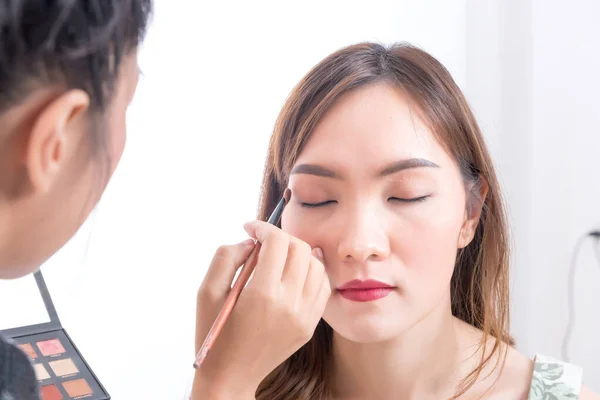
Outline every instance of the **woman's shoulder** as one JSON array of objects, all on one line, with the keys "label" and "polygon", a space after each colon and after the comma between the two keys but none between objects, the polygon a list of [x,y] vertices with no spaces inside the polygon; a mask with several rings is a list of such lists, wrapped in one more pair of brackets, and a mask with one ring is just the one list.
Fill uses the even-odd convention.
[{"label": "woman's shoulder", "polygon": [[528,400],[531,383],[534,367],[534,361],[530,359],[512,347],[503,344],[501,349],[495,358],[505,355],[504,361],[495,359],[499,363],[494,362],[490,364],[499,369],[490,375],[494,378],[493,387],[488,396],[489,400],[513,398],[511,399]]},{"label": "woman's shoulder", "polygon": [[[582,386],[583,371],[579,366],[554,358],[539,354],[532,358],[528,357],[515,348],[504,343],[499,344],[493,337],[488,337],[485,348],[485,355],[493,355],[482,371],[473,390],[474,398],[481,398],[481,396],[487,400],[502,400],[506,399],[531,400],[551,399],[564,400],[600,400],[600,396],[594,393],[588,388]],[[477,343],[483,339],[483,332],[473,327],[463,325],[467,339],[466,343]],[[477,358],[481,360],[481,353],[477,352]]]}]

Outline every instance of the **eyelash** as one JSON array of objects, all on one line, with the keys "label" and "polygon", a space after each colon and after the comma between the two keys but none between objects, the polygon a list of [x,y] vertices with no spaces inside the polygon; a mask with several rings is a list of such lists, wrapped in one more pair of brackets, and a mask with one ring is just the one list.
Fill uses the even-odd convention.
[{"label": "eyelash", "polygon": [[302,207],[309,208],[315,208],[322,207],[331,203],[336,203],[336,201],[330,200],[331,201],[327,201],[319,203],[301,203]]},{"label": "eyelash", "polygon": [[391,198],[387,200],[390,200],[405,203],[413,203],[422,202],[426,200],[426,199],[430,197],[427,194],[426,196],[416,197],[418,198],[407,199],[391,197]]},{"label": "eyelash", "polygon": [[[404,203],[413,203],[422,202],[426,200],[429,196],[428,195],[415,198],[408,199],[392,197],[387,200],[392,201]],[[317,208],[325,206],[332,203],[336,203],[336,201],[332,200],[331,200],[319,203],[301,203],[302,207],[309,208]]]}]

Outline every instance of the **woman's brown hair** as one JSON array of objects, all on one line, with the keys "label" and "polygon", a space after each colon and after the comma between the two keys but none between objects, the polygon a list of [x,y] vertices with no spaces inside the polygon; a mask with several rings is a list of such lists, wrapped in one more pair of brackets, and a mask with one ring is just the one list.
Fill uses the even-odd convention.
[{"label": "woman's brown hair", "polygon": [[[481,355],[478,365],[463,381],[457,389],[455,398],[465,392],[477,381],[485,366],[496,359],[496,367],[504,362],[506,348],[502,343],[513,344],[509,334],[509,284],[508,275],[509,249],[508,228],[499,184],[481,132],[464,96],[445,67],[431,55],[409,44],[398,44],[388,47],[373,43],[362,43],[344,48],[328,56],[310,71],[292,91],[278,117],[269,146],[260,202],[259,219],[266,219],[281,197],[288,183],[289,173],[316,125],[336,100],[346,92],[372,83],[384,81],[396,86],[410,96],[422,118],[439,141],[458,163],[471,199],[476,200],[482,184],[487,181],[488,190],[474,238],[470,244],[459,252],[451,282],[452,314],[484,332],[479,348]],[[260,400],[330,399],[330,369],[332,353],[332,328],[321,319],[311,340],[265,378],[258,388],[256,398]],[[490,339],[495,343],[489,350],[487,345]]]}]

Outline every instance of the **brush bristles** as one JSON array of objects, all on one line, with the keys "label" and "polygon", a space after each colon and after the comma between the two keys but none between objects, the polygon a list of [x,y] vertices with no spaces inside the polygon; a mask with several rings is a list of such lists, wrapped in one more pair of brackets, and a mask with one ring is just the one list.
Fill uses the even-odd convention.
[{"label": "brush bristles", "polygon": [[287,204],[289,201],[291,197],[291,190],[289,188],[285,188],[287,189],[284,191],[283,197],[285,202],[284,204]]}]

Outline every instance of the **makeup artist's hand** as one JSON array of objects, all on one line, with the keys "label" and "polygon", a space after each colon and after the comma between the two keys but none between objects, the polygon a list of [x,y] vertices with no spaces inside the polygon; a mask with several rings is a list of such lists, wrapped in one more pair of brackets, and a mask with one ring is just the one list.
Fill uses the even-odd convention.
[{"label": "makeup artist's hand", "polygon": [[[253,277],[241,294],[235,307],[206,359],[196,374],[199,394],[203,390],[211,390],[217,396],[233,396],[237,398],[254,398],[254,392],[262,380],[279,365],[310,340],[321,317],[331,293],[329,280],[325,272],[320,249],[311,250],[309,245],[285,233],[277,227],[261,221],[255,221],[244,225],[248,234],[262,244]],[[198,293],[197,316],[196,352],[201,345],[227,296],[236,271],[250,254],[253,244],[243,244],[221,247],[216,253]]]}]

